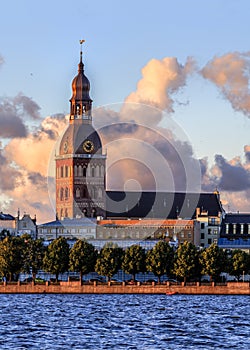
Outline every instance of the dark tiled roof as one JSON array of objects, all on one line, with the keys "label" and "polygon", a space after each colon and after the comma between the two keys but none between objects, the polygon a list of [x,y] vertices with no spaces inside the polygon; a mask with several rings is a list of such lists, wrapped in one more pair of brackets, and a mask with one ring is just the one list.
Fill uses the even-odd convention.
[{"label": "dark tiled roof", "polygon": [[55,227],[73,227],[92,226],[96,226],[96,221],[97,220],[88,218],[72,219],[66,218],[62,220],[57,220],[49,222],[39,225],[39,227],[50,227],[54,226]]},{"label": "dark tiled roof", "polygon": [[15,220],[15,219],[12,215],[8,214],[5,214],[1,212],[0,215],[0,220]]},{"label": "dark tiled roof", "polygon": [[111,191],[107,191],[106,205],[107,217],[113,217],[147,218],[159,218],[174,219],[178,217],[183,218],[194,218],[196,209],[198,207],[204,211],[208,211],[208,215],[213,216],[217,216],[222,210],[217,194],[211,193],[182,193],[178,192],[174,193],[166,192],[133,192]]},{"label": "dark tiled roof", "polygon": [[244,223],[248,224],[249,223],[250,225],[250,213],[240,214],[242,213],[230,213],[226,214],[224,219],[223,222],[224,223],[233,223],[238,224],[236,223],[244,224]]}]

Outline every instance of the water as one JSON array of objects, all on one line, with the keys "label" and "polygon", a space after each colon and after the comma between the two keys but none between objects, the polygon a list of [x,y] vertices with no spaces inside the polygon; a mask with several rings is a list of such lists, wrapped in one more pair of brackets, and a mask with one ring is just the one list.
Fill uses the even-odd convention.
[{"label": "water", "polygon": [[171,296],[159,295],[43,295],[0,295],[1,314],[0,319],[0,349],[12,349],[16,350],[27,349],[77,349],[81,350],[90,349],[134,349],[152,350],[167,349],[250,349],[250,331],[249,296],[193,296],[175,295]]}]

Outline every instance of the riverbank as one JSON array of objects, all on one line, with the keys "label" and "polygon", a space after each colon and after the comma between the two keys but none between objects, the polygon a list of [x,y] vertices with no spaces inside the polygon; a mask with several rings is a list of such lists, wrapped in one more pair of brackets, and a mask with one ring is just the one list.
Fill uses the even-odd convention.
[{"label": "riverbank", "polygon": [[155,284],[153,281],[152,284],[141,284],[139,281],[137,284],[131,285],[124,282],[122,283],[113,283],[111,282],[99,284],[95,282],[91,284],[82,283],[79,281],[61,281],[57,283],[44,282],[46,283],[24,283],[18,282],[4,283],[0,284],[0,294],[78,294],[170,294],[168,295],[177,294],[191,294],[232,295],[250,295],[250,282],[229,282],[224,284],[208,283],[204,284],[197,282],[184,284],[184,283],[177,284],[168,282],[165,284]]}]

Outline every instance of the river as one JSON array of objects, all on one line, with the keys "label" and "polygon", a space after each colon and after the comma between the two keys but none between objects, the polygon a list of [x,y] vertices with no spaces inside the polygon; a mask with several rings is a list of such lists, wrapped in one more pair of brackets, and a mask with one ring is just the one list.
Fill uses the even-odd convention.
[{"label": "river", "polygon": [[0,319],[0,349],[11,349],[15,350],[30,349],[52,350],[61,349],[77,349],[81,350],[94,349],[156,350],[163,349],[212,349],[250,349],[250,329],[249,296],[174,295],[170,296],[158,295],[58,295],[15,295],[0,295],[1,314]]}]

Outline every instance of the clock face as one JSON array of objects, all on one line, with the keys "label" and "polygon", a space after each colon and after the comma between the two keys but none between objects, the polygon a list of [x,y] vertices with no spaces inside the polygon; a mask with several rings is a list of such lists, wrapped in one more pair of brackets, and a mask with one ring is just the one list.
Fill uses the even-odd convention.
[{"label": "clock face", "polygon": [[91,153],[94,149],[94,145],[92,141],[88,140],[86,140],[83,144],[83,150],[87,153]]}]

